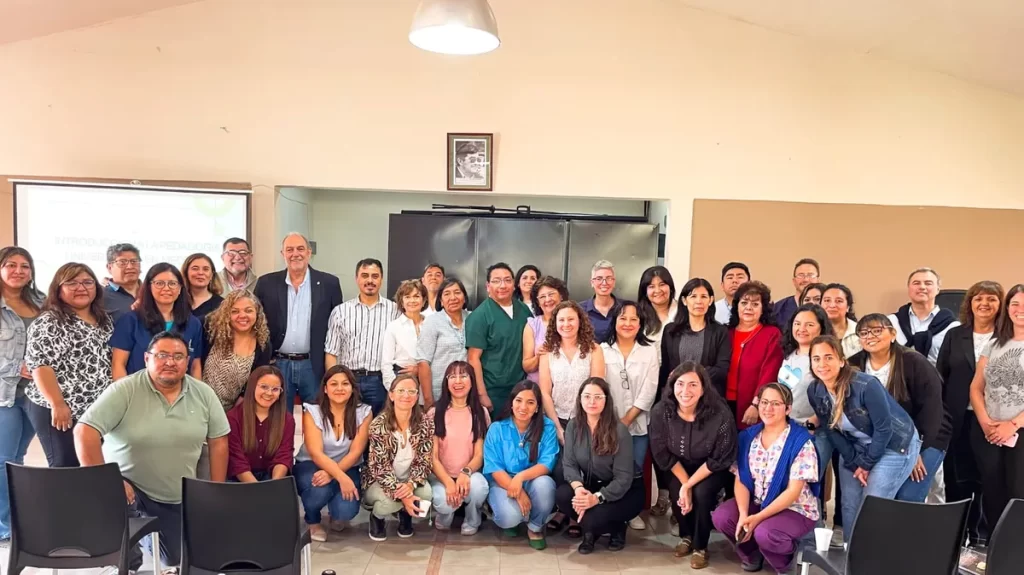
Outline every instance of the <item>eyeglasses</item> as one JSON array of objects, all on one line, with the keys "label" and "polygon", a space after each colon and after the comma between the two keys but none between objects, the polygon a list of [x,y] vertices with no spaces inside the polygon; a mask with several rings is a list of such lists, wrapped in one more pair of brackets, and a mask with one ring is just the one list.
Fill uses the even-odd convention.
[{"label": "eyeglasses", "polygon": [[96,282],[90,279],[91,280],[80,280],[82,281],[71,280],[64,282],[61,285],[68,288],[73,290],[79,288],[91,289],[95,287]]},{"label": "eyeglasses", "polygon": [[139,267],[142,261],[141,259],[116,259],[113,263],[121,268],[135,267]]},{"label": "eyeglasses", "polygon": [[392,392],[399,396],[415,396],[419,394],[419,390],[398,389]]},{"label": "eyeglasses", "polygon": [[169,288],[170,289],[176,289],[180,287],[180,283],[175,280],[157,280],[152,282],[153,286],[159,289]]},{"label": "eyeglasses", "polygon": [[604,284],[612,284],[615,280],[615,276],[607,276],[605,277],[596,277],[591,279],[592,282],[599,285]]},{"label": "eyeglasses", "polygon": [[602,394],[592,394],[586,393],[581,395],[581,399],[586,402],[592,401],[605,401],[606,396]]},{"label": "eyeglasses", "polygon": [[273,386],[265,384],[258,384],[257,388],[260,392],[269,394],[276,395],[280,394],[283,390],[280,386]]},{"label": "eyeglasses", "polygon": [[628,379],[628,374],[626,369],[622,369],[619,374],[621,379],[621,384],[623,389],[630,390],[630,385]]},{"label": "eyeglasses", "polygon": [[447,377],[447,381],[455,381],[465,379],[469,379],[470,375],[467,373],[455,373],[457,374],[452,374]]},{"label": "eyeglasses", "polygon": [[155,359],[159,362],[164,363],[169,362],[178,363],[182,363],[189,357],[185,354],[173,354],[162,352],[154,355]]},{"label": "eyeglasses", "polygon": [[245,258],[251,255],[251,252],[246,250],[228,250],[224,252],[224,255],[227,255],[232,258],[237,257]]},{"label": "eyeglasses", "polygon": [[793,276],[797,279],[806,280],[813,280],[818,278],[818,274],[814,273],[801,273],[800,274],[796,274]]},{"label": "eyeglasses", "polygon": [[762,408],[766,408],[770,407],[774,409],[779,409],[785,406],[784,402],[779,401],[761,400],[758,405]]},{"label": "eyeglasses", "polygon": [[887,329],[887,328],[880,327],[876,326],[877,327],[866,328],[857,331],[857,336],[861,338],[869,337],[869,335],[877,337],[881,336]]},{"label": "eyeglasses", "polygon": [[490,285],[496,286],[507,285],[514,285],[514,278],[496,278],[489,281]]}]

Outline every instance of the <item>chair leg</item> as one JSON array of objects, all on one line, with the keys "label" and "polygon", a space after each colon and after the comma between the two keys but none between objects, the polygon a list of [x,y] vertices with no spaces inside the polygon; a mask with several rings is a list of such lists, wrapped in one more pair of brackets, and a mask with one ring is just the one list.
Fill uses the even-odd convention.
[{"label": "chair leg", "polygon": [[308,544],[303,547],[302,556],[302,575],[310,575],[312,562],[311,555],[312,546]]},{"label": "chair leg", "polygon": [[154,531],[152,534],[153,570],[154,575],[161,575],[162,571],[160,563],[161,562],[160,535],[158,531]]},{"label": "chair leg", "polygon": [[809,573],[810,563],[801,563],[800,566],[800,571],[801,575],[809,575]]}]

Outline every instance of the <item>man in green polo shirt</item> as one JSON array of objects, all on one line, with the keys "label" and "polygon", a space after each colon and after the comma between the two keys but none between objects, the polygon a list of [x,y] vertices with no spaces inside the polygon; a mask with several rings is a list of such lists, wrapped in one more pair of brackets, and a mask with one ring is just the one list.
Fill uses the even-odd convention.
[{"label": "man in green polo shirt", "polygon": [[[188,363],[188,346],[180,334],[163,331],[152,338],[145,356],[146,369],[116,381],[106,389],[82,417],[75,429],[76,452],[83,466],[117,463],[124,478],[126,496],[130,508],[140,516],[158,517],[163,565],[172,566],[180,563],[181,531],[181,477],[194,478],[203,443],[208,442],[212,480],[224,482],[227,473],[229,423],[214,391],[206,384],[186,374]],[[141,551],[135,548],[129,566],[136,571],[142,562]]]},{"label": "man in green polo shirt", "polygon": [[523,333],[528,319],[532,314],[525,304],[513,298],[514,278],[510,265],[498,262],[487,269],[487,290],[489,297],[467,317],[465,330],[468,362],[474,367],[481,403],[496,416],[504,409],[509,394],[514,385],[527,377],[522,367],[523,347]]}]

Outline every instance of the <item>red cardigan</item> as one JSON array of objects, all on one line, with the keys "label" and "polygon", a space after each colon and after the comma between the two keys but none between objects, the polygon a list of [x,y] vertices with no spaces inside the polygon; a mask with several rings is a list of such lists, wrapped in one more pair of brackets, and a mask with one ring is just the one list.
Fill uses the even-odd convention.
[{"label": "red cardigan", "polygon": [[[736,421],[740,431],[748,426],[741,421],[744,412],[752,403],[760,387],[765,384],[778,381],[778,375],[784,359],[781,346],[781,331],[773,326],[764,326],[742,346],[732,350],[732,354],[741,354],[737,374],[737,396]],[[733,327],[730,331],[730,338],[732,337]]]}]

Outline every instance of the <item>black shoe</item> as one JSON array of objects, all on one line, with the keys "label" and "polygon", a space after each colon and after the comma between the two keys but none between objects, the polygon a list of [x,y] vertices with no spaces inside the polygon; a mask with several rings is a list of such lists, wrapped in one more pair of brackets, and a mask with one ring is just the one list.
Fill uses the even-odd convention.
[{"label": "black shoe", "polygon": [[620,551],[626,546],[626,531],[624,526],[622,529],[610,533],[607,547],[609,551]]},{"label": "black shoe", "polygon": [[401,538],[411,538],[414,534],[414,530],[412,524],[412,517],[403,510],[399,512],[399,524],[397,532]]},{"label": "black shoe", "polygon": [[751,562],[742,562],[741,567],[745,572],[757,572],[762,570],[763,566],[763,557],[759,557]]},{"label": "black shoe", "polygon": [[386,522],[385,519],[377,517],[371,513],[369,519],[369,537],[375,541],[382,542],[387,540]]},{"label": "black shoe", "polygon": [[578,547],[578,553],[582,555],[590,554],[594,551],[595,545],[595,538],[593,533],[583,533],[582,540]]}]

